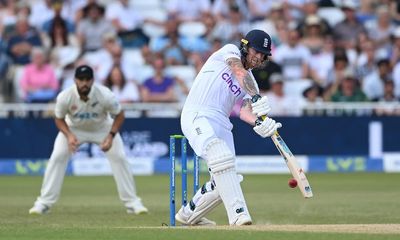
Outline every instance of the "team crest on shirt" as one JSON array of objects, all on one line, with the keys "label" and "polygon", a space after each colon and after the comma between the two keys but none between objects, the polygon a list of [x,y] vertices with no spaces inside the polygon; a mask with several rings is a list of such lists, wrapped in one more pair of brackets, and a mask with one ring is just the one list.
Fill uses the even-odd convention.
[{"label": "team crest on shirt", "polygon": [[76,105],[72,105],[71,108],[72,113],[73,112],[77,110],[77,106]]},{"label": "team crest on shirt", "polygon": [[269,44],[269,42],[268,38],[264,38],[264,42],[263,47],[266,47],[267,48]]}]

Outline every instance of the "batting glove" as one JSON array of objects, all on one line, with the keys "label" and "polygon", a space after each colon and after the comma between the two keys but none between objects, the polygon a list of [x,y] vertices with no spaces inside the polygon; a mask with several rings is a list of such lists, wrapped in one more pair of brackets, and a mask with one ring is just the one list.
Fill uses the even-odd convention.
[{"label": "batting glove", "polygon": [[254,114],[258,116],[258,117],[265,116],[270,112],[271,108],[269,104],[269,102],[267,96],[264,96],[260,98],[255,102],[251,104],[252,108],[253,115]]},{"label": "batting glove", "polygon": [[278,128],[282,127],[282,124],[278,122],[277,122],[271,118],[267,118],[260,123],[262,124],[257,125],[253,128],[255,132],[264,138],[272,136]]}]

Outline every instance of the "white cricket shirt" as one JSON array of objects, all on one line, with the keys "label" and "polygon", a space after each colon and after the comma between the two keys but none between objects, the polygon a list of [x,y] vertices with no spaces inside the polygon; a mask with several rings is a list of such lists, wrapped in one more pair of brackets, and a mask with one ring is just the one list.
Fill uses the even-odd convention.
[{"label": "white cricket shirt", "polygon": [[[187,98],[184,106],[183,111],[198,111],[209,118],[213,118],[226,126],[231,124],[229,120],[229,117],[236,102],[243,99],[245,96],[250,97],[240,86],[239,83],[233,74],[229,66],[227,65],[226,60],[230,58],[235,58],[240,59],[241,55],[240,51],[237,46],[231,44],[227,44],[210,56],[195,79]],[[255,82],[254,77],[250,70],[248,71],[254,82]]]},{"label": "white cricket shirt", "polygon": [[121,105],[109,89],[101,85],[93,84],[88,97],[89,98],[86,102],[80,99],[76,85],[75,84],[61,92],[57,97],[55,112],[55,116],[58,118],[65,118],[68,126],[84,130],[91,131],[96,130],[106,125],[112,124],[113,121],[110,114],[117,115],[121,110]]}]

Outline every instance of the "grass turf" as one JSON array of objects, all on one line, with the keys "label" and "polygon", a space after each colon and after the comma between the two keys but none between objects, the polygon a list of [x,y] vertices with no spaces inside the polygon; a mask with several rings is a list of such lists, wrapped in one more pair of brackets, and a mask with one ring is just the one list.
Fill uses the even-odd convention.
[{"label": "grass turf", "polygon": [[[112,176],[94,177],[66,177],[60,199],[46,216],[29,216],[28,211],[40,190],[42,177],[8,176],[0,176],[0,239],[226,239],[285,239],[296,238],[296,240],[313,239],[399,239],[400,235],[396,233],[389,234],[349,233],[337,232],[333,233],[296,231],[292,232],[269,230],[259,231],[245,228],[238,230],[231,229],[177,228],[161,227],[165,223],[169,224],[169,201],[168,175],[145,176],[136,176],[135,178],[139,194],[150,211],[148,215],[127,215],[123,206],[119,200]],[[294,224],[314,225],[319,224],[400,224],[400,210],[399,206],[400,192],[400,174],[366,173],[356,174],[310,174],[309,179],[315,195],[313,199],[305,200],[298,189],[290,189],[287,185],[288,175],[247,175],[242,185],[249,208],[256,226]],[[210,219],[217,221],[219,225],[227,225],[227,220],[225,211],[222,205],[209,215]],[[180,203],[180,191],[177,191],[177,202]],[[205,174],[201,176],[203,182],[208,178]],[[179,177],[176,184],[179,186]]]}]

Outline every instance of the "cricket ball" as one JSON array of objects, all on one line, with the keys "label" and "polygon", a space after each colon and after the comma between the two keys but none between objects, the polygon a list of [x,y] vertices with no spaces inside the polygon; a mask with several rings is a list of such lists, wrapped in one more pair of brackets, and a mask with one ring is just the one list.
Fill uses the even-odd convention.
[{"label": "cricket ball", "polygon": [[288,183],[289,187],[294,188],[297,186],[297,182],[296,179],[292,178],[290,179],[289,179]]}]

